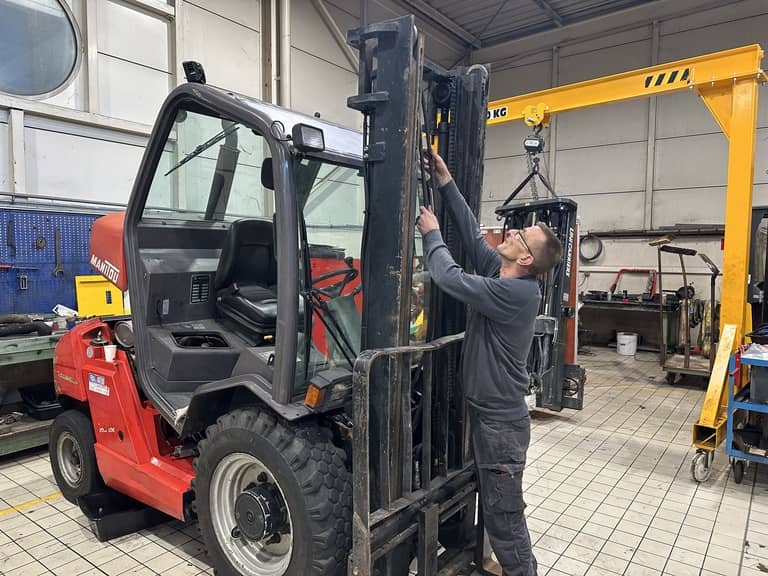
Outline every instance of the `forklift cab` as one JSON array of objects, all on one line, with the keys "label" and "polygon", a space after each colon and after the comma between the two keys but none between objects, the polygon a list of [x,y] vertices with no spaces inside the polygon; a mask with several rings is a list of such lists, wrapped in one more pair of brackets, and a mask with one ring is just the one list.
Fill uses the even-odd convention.
[{"label": "forklift cab", "polygon": [[[144,155],[124,219],[124,245],[116,248],[125,257],[135,346],[131,351],[138,384],[164,417],[180,432],[186,420],[203,417],[206,394],[226,388],[256,396],[292,420],[311,411],[303,402],[309,383],[347,382],[360,345],[360,261],[365,203],[361,166],[361,135],[351,130],[206,85],[187,84],[176,89],[162,109]],[[96,261],[108,261],[116,246],[100,241],[97,225],[91,245]]]}]

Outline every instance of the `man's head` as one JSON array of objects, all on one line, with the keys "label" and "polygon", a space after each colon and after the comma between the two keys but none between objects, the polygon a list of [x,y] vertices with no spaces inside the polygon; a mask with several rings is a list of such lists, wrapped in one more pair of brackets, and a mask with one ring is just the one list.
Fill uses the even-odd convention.
[{"label": "man's head", "polygon": [[521,229],[507,229],[502,243],[498,245],[497,250],[504,260],[515,263],[527,274],[536,276],[546,273],[559,262],[562,254],[562,244],[555,234],[546,224],[540,222],[535,225]]}]

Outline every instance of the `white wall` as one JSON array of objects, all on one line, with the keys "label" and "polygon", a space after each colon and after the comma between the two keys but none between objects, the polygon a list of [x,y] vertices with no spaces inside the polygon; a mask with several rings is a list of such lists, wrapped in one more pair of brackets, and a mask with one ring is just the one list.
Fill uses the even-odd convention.
[{"label": "white wall", "polygon": [[[73,13],[81,38],[82,61],[75,79],[62,91],[46,101],[0,96],[0,203],[11,194],[118,203],[127,202],[140,158],[156,114],[169,91],[183,81],[182,60],[199,60],[205,67],[208,83],[256,97],[270,94],[263,88],[270,85],[269,54],[262,54],[270,22],[263,22],[263,0],[65,0]],[[357,92],[357,75],[354,67],[319,14],[312,0],[291,0],[291,107],[309,114],[319,112],[324,119],[359,129],[362,115],[346,107],[346,99]],[[426,57],[448,68],[467,56],[466,44],[434,24],[419,18],[416,24],[425,37]],[[360,23],[359,0],[322,0],[342,35]],[[408,12],[395,0],[370,0],[369,22],[400,16]],[[24,111],[15,148],[8,143],[8,110],[14,108]],[[11,182],[9,176],[12,161],[24,177]]]},{"label": "white wall", "polygon": [[9,189],[9,168],[8,145],[8,115],[6,111],[0,109],[0,190]]},{"label": "white wall", "polygon": [[[330,32],[325,26],[317,10],[310,0],[299,0],[292,3],[291,36],[291,108],[310,115],[318,112],[324,119],[350,127],[360,129],[362,125],[362,114],[345,106],[347,97],[357,93],[357,73]],[[348,27],[356,25],[348,20],[343,24],[337,20],[337,24],[345,34]]]},{"label": "white wall", "polygon": [[[430,22],[417,16],[416,21],[417,28],[424,36],[425,57],[445,67],[452,67],[467,56],[467,49],[463,42]],[[330,12],[342,31],[359,26],[360,20],[360,0],[324,0]],[[368,22],[375,22],[398,17],[410,13],[396,0],[368,0]],[[295,0],[298,2],[307,2],[310,0]]]},{"label": "white wall", "polygon": [[[578,203],[582,232],[624,229],[636,230],[693,223],[723,225],[728,143],[704,105],[693,91],[658,97],[655,117],[649,122],[652,107],[650,98],[560,114],[554,123],[556,150],[544,154],[558,195],[573,197]],[[727,6],[659,23],[658,56],[653,55],[652,26],[645,26],[560,47],[555,57],[550,50],[520,61],[512,67],[491,72],[491,100],[652,65],[656,56],[661,63],[754,43],[766,43],[764,30],[768,29],[768,4],[763,0],[744,0]],[[527,173],[521,140],[529,130],[521,123],[489,128],[486,149],[486,171],[482,209],[483,224],[496,225],[493,209]],[[647,246],[648,239],[638,239],[604,240],[604,253],[597,261],[581,267],[588,275],[581,284],[583,289],[607,289],[620,266],[656,266],[656,250]],[[761,87],[754,193],[755,204],[768,204],[768,88]],[[706,252],[719,265],[723,264],[719,238],[677,239],[675,243]],[[654,153],[649,163],[649,124],[655,127],[655,137],[650,146]],[[666,270],[680,269],[673,257],[663,260]],[[708,290],[708,280],[702,277],[695,281],[701,292]],[[690,261],[694,273],[707,271],[699,261]],[[668,287],[678,287],[683,281],[673,277]],[[549,144],[554,135],[544,132]]]},{"label": "white wall", "polygon": [[183,7],[183,23],[182,60],[196,60],[204,64],[208,83],[251,96],[261,97],[261,13],[260,0],[229,0],[225,2],[214,0],[185,0]]},{"label": "white wall", "polygon": [[[75,80],[60,93],[44,101],[0,96],[0,193],[12,193],[100,202],[123,203],[127,202],[146,141],[159,108],[170,90],[184,79],[179,77],[181,60],[193,59],[203,63],[209,83],[257,97],[262,94],[261,0],[177,0],[166,4],[131,0],[68,0],[81,35],[82,63]],[[23,138],[15,150],[8,143],[8,112],[10,108],[23,109]],[[12,157],[19,161],[25,177],[15,190],[9,180],[9,167]]]}]

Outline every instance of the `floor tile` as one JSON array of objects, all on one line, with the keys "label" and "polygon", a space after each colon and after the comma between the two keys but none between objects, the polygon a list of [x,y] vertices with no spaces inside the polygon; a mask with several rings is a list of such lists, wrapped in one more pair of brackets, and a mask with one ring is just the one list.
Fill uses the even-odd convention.
[{"label": "floor tile", "polygon": [[659,576],[662,574],[661,570],[656,570],[640,564],[630,563],[624,573],[624,576]]},{"label": "floor tile", "polygon": [[572,543],[562,555],[571,558],[590,564],[600,551],[598,550]]},{"label": "floor tile", "polygon": [[[728,474],[728,460],[721,448],[716,454],[713,475],[707,483],[697,484],[690,479],[690,426],[697,416],[705,392],[692,388],[667,385],[653,355],[640,352],[637,357],[618,358],[614,350],[593,349],[593,355],[581,358],[589,374],[584,411],[564,411],[555,418],[532,418],[532,440],[524,483],[528,523],[542,576],[728,576],[765,576],[768,558],[768,467],[750,467],[744,484],[735,486]],[[113,576],[194,576],[214,573],[200,543],[198,527],[173,521],[104,544],[95,539],[78,507],[58,497],[0,517],[0,571],[6,576]],[[46,450],[16,459],[0,460],[0,510],[56,491]],[[44,555],[52,565],[69,559],[72,552],[75,558],[49,571],[33,557]],[[745,547],[742,574],[736,573]],[[744,533],[750,546],[744,547]]]},{"label": "floor tile", "polygon": [[77,558],[71,562],[54,569],[53,572],[56,576],[78,576],[85,573],[92,572],[96,569],[94,566],[83,558]]},{"label": "floor tile", "polygon": [[640,550],[637,550],[631,559],[631,563],[641,565],[655,570],[662,571],[667,561],[667,556],[660,556]]},{"label": "floor tile", "polygon": [[26,564],[23,566],[5,571],[0,573],[6,576],[41,576],[49,573],[47,568],[38,562],[32,562]]},{"label": "floor tile", "polygon": [[673,576],[699,576],[700,569],[691,565],[670,560],[669,559],[664,569],[664,573]]},{"label": "floor tile", "polygon": [[178,556],[170,552],[166,552],[143,563],[147,566],[159,573],[167,573],[168,570],[180,564],[183,560]]},{"label": "floor tile", "polygon": [[536,546],[543,549],[559,554],[563,553],[569,545],[569,542],[554,537],[546,534],[540,538]]},{"label": "floor tile", "polygon": [[570,576],[585,576],[586,573],[590,566],[588,563],[563,556],[561,556],[553,567],[554,569]]},{"label": "floor tile", "polygon": [[635,548],[609,540],[604,546],[601,552],[627,560],[630,560],[635,551]]},{"label": "floor tile", "polygon": [[0,573],[10,571],[24,566],[33,562],[34,558],[27,552],[23,551],[7,556],[0,556]]},{"label": "floor tile", "polygon": [[736,562],[719,559],[711,556],[707,556],[704,561],[703,570],[724,576],[739,576],[739,563],[737,560]]},{"label": "floor tile", "polygon": [[543,565],[552,566],[556,563],[560,556],[560,554],[551,551],[534,545],[533,552],[535,557],[539,565]]},{"label": "floor tile", "polygon": [[613,528],[602,525],[595,522],[591,519],[582,529],[581,532],[593,536],[603,539],[607,539],[611,534],[613,532]]},{"label": "floor tile", "polygon": [[617,574],[623,574],[630,561],[627,559],[619,558],[606,553],[600,552],[593,562],[593,565]]}]

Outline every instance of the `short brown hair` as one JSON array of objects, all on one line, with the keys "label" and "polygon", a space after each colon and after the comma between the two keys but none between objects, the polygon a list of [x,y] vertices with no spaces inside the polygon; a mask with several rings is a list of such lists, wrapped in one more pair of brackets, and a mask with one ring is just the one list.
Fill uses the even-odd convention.
[{"label": "short brown hair", "polygon": [[562,254],[562,244],[554,232],[544,222],[537,222],[536,226],[541,229],[545,236],[544,241],[538,246],[532,263],[529,268],[532,275],[538,276],[547,273],[560,262]]}]

